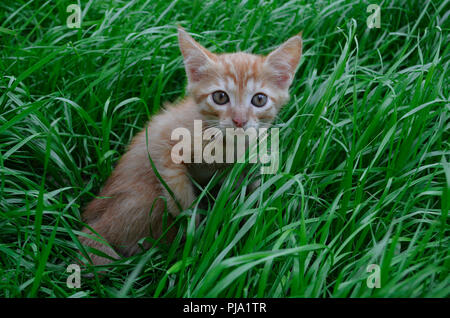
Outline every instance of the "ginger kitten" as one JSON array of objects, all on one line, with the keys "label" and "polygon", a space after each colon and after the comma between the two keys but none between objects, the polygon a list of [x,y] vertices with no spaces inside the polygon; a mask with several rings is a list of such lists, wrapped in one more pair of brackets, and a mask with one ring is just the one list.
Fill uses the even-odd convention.
[{"label": "ginger kitten", "polygon": [[[178,37],[188,79],[187,97],[177,104],[168,106],[159,114],[153,117],[143,130],[134,138],[128,150],[122,157],[97,198],[90,202],[83,214],[84,222],[103,237],[112,247],[88,237],[94,235],[87,227],[81,230],[88,235],[79,236],[82,244],[95,248],[115,259],[120,258],[119,254],[129,256],[139,252],[138,240],[151,235],[157,240],[163,233],[163,218],[165,203],[158,196],[166,197],[170,223],[181,212],[177,205],[154,173],[149,160],[149,154],[160,175],[172,191],[183,210],[188,209],[196,198],[189,175],[195,180],[204,181],[211,177],[217,169],[222,169],[221,164],[175,163],[171,156],[172,147],[179,141],[171,139],[172,130],[182,127],[193,133],[194,120],[202,120],[204,130],[211,125],[222,129],[233,127],[248,128],[266,127],[272,123],[281,107],[289,98],[288,90],[301,57],[302,47],[302,39],[300,34],[291,38],[267,56],[261,56],[241,52],[229,54],[214,54],[200,45],[183,29],[179,26]],[[111,259],[90,253],[90,258],[95,265],[108,264]],[[172,228],[167,235],[167,241],[173,240],[176,230]]]}]

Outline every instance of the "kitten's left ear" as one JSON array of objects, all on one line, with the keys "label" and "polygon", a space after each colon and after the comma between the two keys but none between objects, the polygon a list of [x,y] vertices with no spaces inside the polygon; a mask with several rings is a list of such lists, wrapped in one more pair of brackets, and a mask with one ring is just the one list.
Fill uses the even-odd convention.
[{"label": "kitten's left ear", "polygon": [[302,54],[302,46],[303,42],[302,37],[302,31],[299,34],[290,38],[279,47],[268,55],[264,63],[271,78],[280,88],[288,88],[292,82]]},{"label": "kitten's left ear", "polygon": [[188,77],[189,83],[197,82],[203,79],[208,76],[208,67],[211,66],[216,58],[214,54],[210,52],[205,48],[198,43],[180,26],[178,26],[178,36],[180,49],[184,58],[184,60],[186,71]]}]

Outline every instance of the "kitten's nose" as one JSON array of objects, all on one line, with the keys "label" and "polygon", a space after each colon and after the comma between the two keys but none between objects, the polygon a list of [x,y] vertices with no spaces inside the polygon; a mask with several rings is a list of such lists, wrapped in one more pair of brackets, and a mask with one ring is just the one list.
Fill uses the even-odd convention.
[{"label": "kitten's nose", "polygon": [[238,127],[242,128],[247,122],[246,120],[238,118],[232,118],[232,120],[236,127]]}]

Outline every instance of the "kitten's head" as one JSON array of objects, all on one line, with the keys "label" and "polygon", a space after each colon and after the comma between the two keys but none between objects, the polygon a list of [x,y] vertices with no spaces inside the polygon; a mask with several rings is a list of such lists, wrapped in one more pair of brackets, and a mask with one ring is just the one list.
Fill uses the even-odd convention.
[{"label": "kitten's head", "polygon": [[188,92],[193,97],[200,108],[200,112],[207,123],[222,129],[229,127],[256,128],[268,126],[275,118],[281,107],[289,98],[288,90],[291,84],[302,53],[302,39],[300,34],[291,38],[267,56],[261,56],[241,52],[229,54],[213,54],[199,44],[185,31],[179,26],[178,35],[180,48],[183,55],[188,81]]}]

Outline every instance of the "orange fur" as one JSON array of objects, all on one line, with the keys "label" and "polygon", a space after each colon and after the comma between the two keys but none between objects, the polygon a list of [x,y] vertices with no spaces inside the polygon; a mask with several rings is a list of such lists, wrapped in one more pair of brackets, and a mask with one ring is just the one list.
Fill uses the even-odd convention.
[{"label": "orange fur", "polygon": [[[188,97],[175,105],[168,105],[164,111],[154,117],[133,140],[103,188],[99,196],[89,203],[83,214],[83,219],[86,224],[101,235],[113,248],[85,236],[80,236],[80,240],[83,244],[97,249],[115,258],[120,257],[115,251],[124,256],[132,255],[139,251],[138,241],[145,237],[159,238],[163,233],[164,200],[158,199],[162,195],[167,201],[167,209],[170,215],[169,224],[181,211],[153,172],[148,157],[150,155],[159,173],[175,195],[183,210],[188,209],[195,200],[194,189],[188,175],[201,182],[207,181],[215,171],[224,167],[219,164],[174,163],[171,159],[171,149],[179,141],[171,140],[171,134],[174,129],[184,127],[193,134],[193,120],[204,120],[204,128],[215,127],[221,128],[234,127],[233,119],[246,123],[246,127],[268,126],[275,118],[280,108],[288,100],[288,89],[301,56],[302,44],[300,35],[295,36],[266,57],[239,52],[239,53],[217,55],[208,51],[189,36],[183,29],[179,28],[179,41],[188,77]],[[263,93],[268,96],[269,104],[261,108],[254,107],[248,102],[255,93]],[[218,90],[226,91],[230,98],[228,105],[215,105],[211,98],[211,94]],[[111,260],[95,255],[90,254],[93,264],[106,264]],[[166,237],[167,242],[172,241],[177,231],[173,227]],[[84,228],[82,232],[93,235],[89,228]]]}]

